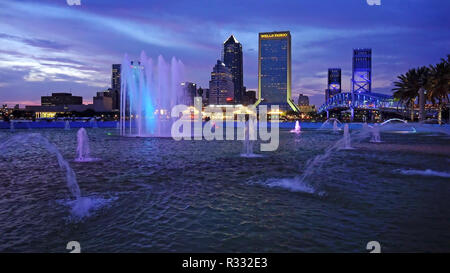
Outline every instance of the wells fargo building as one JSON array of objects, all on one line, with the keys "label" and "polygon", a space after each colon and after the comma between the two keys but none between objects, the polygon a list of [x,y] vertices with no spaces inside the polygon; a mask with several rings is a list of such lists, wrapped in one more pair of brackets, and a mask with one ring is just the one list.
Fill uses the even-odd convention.
[{"label": "wells fargo building", "polygon": [[295,104],[291,99],[291,36],[289,31],[283,31],[281,32],[275,32],[259,33],[258,77],[258,100],[255,105],[263,104],[268,105],[279,105],[281,111],[285,111],[290,110],[299,111]]}]

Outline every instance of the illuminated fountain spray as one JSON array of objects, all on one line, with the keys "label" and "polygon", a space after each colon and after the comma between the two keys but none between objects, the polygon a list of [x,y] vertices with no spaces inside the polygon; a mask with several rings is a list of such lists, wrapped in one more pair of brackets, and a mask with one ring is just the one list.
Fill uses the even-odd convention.
[{"label": "illuminated fountain spray", "polygon": [[121,135],[134,136],[144,136],[169,137],[173,120],[170,115],[173,107],[178,104],[185,103],[185,95],[181,85],[184,77],[184,66],[182,62],[173,57],[170,63],[166,63],[163,57],[159,56],[155,64],[143,51],[140,57],[140,62],[130,61],[126,55],[122,64],[121,79],[121,102],[120,131]]},{"label": "illuminated fountain spray", "polygon": [[243,146],[243,150],[241,154],[241,157],[245,157],[249,158],[256,157],[261,157],[261,155],[253,153],[253,149],[254,143],[256,139],[256,132],[254,123],[246,120],[245,124],[245,128]]},{"label": "illuminated fountain spray", "polygon": [[380,126],[378,124],[374,124],[372,128],[371,129],[371,138],[370,142],[377,143],[383,142],[381,141],[380,132]]},{"label": "illuminated fountain spray", "polygon": [[98,202],[98,200],[82,196],[76,177],[75,173],[68,163],[64,158],[56,146],[48,141],[48,139],[39,134],[32,133],[30,134],[18,134],[8,139],[0,144],[0,150],[6,150],[6,148],[18,146],[23,147],[32,144],[31,148],[38,145],[46,149],[47,151],[55,156],[61,169],[65,170],[66,176],[66,184],[73,200],[67,202],[71,207],[72,215],[79,219],[89,215],[91,211]]},{"label": "illuminated fountain spray", "polygon": [[349,127],[348,124],[345,124],[344,128],[343,143],[343,149],[354,149],[351,146],[351,139],[349,131]]},{"label": "illuminated fountain spray", "polygon": [[[339,125],[341,125],[341,123],[338,119],[334,118],[329,118],[323,123],[319,129],[320,130],[331,130],[331,129],[336,133],[340,130]],[[331,123],[332,122],[334,123]]]},{"label": "illuminated fountain spray", "polygon": [[90,162],[99,160],[100,159],[90,157],[90,153],[89,140],[86,130],[84,128],[80,128],[77,133],[77,150],[76,148],[77,157],[75,158],[75,162]]},{"label": "illuminated fountain spray", "polygon": [[334,120],[333,125],[333,132],[336,133],[339,131],[338,124],[337,125],[337,120]]},{"label": "illuminated fountain spray", "polygon": [[45,137],[37,133],[31,133],[27,134],[16,134],[13,136],[0,143],[0,150],[5,151],[12,147],[25,147],[28,149],[35,148],[40,146],[56,157],[59,167],[66,172],[66,185],[71,195],[71,199],[67,201],[63,203],[71,207],[72,220],[78,220],[90,215],[92,211],[101,207],[109,202],[109,200],[97,197],[92,197],[82,196],[80,188],[77,182],[75,171],[70,166],[69,162],[65,160],[58,148]]},{"label": "illuminated fountain spray", "polygon": [[294,129],[289,132],[294,133],[298,134],[301,133],[301,127],[298,120],[297,120],[295,124],[295,125]]},{"label": "illuminated fountain spray", "polygon": [[56,146],[49,142],[48,139],[39,134],[33,133],[35,134],[19,134],[12,137],[0,144],[1,151],[2,150],[8,147],[13,147],[19,145],[23,145],[38,144],[43,146],[47,151],[56,156],[59,165],[62,169],[66,171],[67,186],[74,199],[80,199],[81,195],[80,193],[80,189],[77,183],[76,177],[74,172],[67,161],[63,157],[59,151]]},{"label": "illuminated fountain spray", "polygon": [[89,158],[90,150],[89,146],[89,142],[86,130],[84,128],[80,128],[77,133],[77,151],[76,149],[77,155],[75,161],[79,162],[83,162],[87,158]]}]

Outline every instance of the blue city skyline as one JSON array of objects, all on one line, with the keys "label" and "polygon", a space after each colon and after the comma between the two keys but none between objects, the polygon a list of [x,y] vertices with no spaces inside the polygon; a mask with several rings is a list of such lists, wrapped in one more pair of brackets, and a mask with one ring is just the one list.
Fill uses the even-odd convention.
[{"label": "blue city skyline", "polygon": [[221,55],[222,44],[232,33],[243,45],[244,73],[244,84],[248,90],[257,90],[258,55],[258,33],[289,29],[292,36],[292,93],[294,102],[300,93],[310,96],[311,103],[320,106],[324,100],[324,93],[327,86],[327,72],[330,67],[342,67],[342,91],[350,90],[352,48],[372,48],[373,81],[372,92],[389,94],[396,77],[410,68],[438,62],[440,58],[448,54],[450,39],[448,11],[450,7],[449,2],[417,0],[408,2],[398,0],[382,1],[381,6],[369,6],[365,0],[338,1],[334,0],[314,1],[244,1],[228,1],[228,6],[218,1],[134,1],[132,5],[119,1],[81,1],[81,6],[70,6],[64,1],[0,1],[0,16],[5,19],[0,22],[0,103],[17,104],[39,104],[41,96],[54,92],[70,92],[84,97],[85,103],[90,101],[97,91],[111,87],[111,65],[122,61],[124,53],[128,53],[130,58],[137,59],[142,50],[155,59],[160,54],[168,59],[174,56],[182,60],[186,68],[186,79],[207,88],[212,68]]}]

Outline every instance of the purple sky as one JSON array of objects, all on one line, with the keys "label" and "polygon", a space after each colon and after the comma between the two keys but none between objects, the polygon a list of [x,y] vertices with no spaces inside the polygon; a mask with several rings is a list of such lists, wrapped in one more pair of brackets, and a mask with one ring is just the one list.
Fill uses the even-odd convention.
[{"label": "purple sky", "polygon": [[65,0],[46,0],[36,1],[0,0],[0,103],[40,104],[40,96],[55,92],[70,92],[84,97],[85,103],[90,102],[94,93],[110,87],[111,63],[120,63],[125,52],[136,59],[142,50],[155,59],[160,53],[167,60],[173,56],[181,59],[186,67],[186,80],[197,83],[203,87],[207,87],[212,68],[219,57],[223,41],[232,33],[242,43],[244,52],[244,84],[251,90],[257,90],[257,55],[258,33],[277,30],[290,30],[292,37],[292,79],[294,100],[301,93],[309,95],[312,103],[318,105],[323,103],[328,67],[339,67],[343,69],[343,88],[349,91],[350,83],[352,48],[369,47],[373,49],[373,92],[389,93],[396,76],[413,67],[435,63],[450,53],[450,1],[434,0],[381,0],[381,6],[369,6],[365,0],[263,0],[206,0],[175,1],[129,0],[81,0],[81,6],[68,6]]}]

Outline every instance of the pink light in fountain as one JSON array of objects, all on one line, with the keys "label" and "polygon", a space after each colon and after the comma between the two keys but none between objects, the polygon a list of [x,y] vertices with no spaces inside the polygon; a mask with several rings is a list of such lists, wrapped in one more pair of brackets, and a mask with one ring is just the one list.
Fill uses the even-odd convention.
[{"label": "pink light in fountain", "polygon": [[295,124],[295,128],[289,132],[294,133],[298,134],[301,133],[301,127],[298,120],[297,120]]}]

